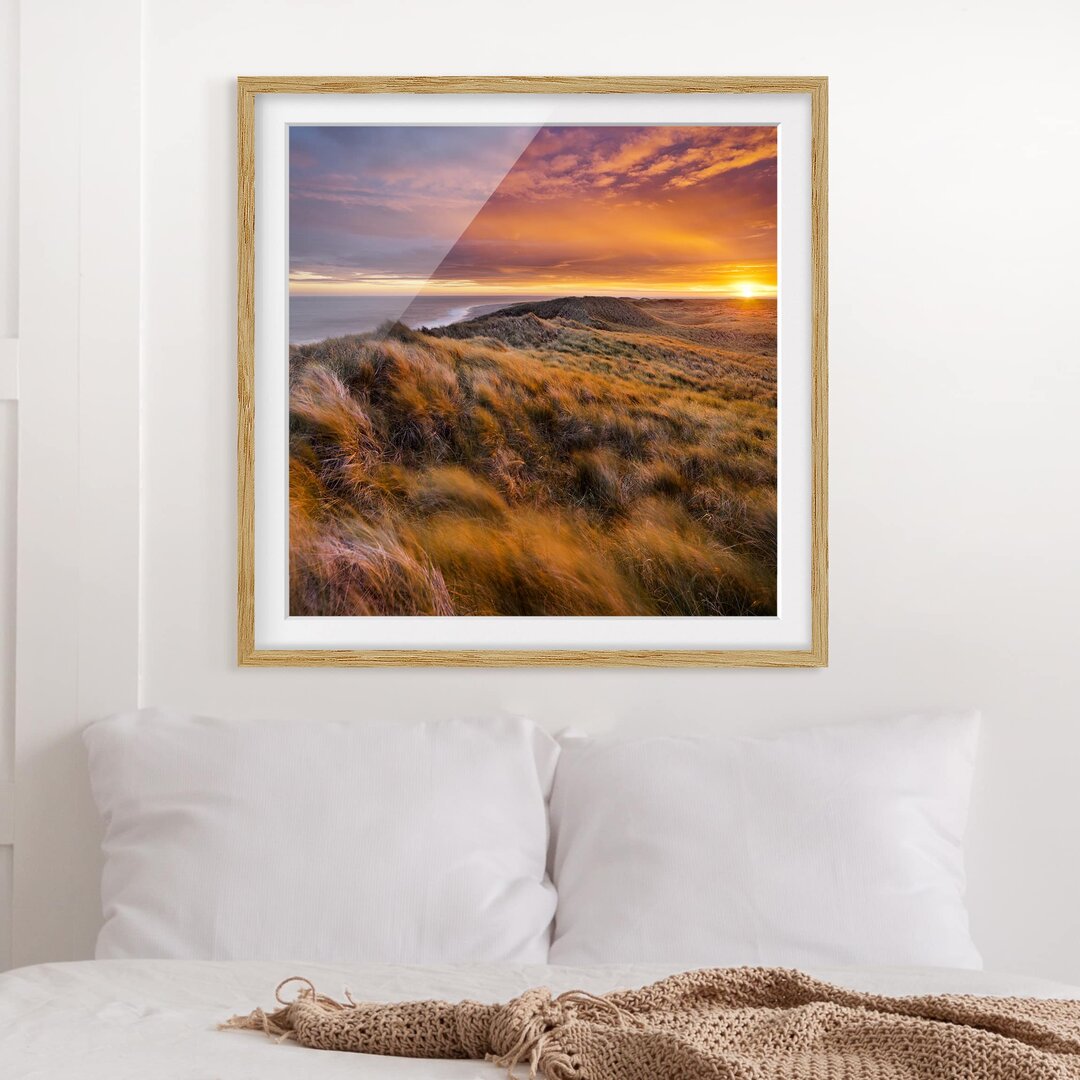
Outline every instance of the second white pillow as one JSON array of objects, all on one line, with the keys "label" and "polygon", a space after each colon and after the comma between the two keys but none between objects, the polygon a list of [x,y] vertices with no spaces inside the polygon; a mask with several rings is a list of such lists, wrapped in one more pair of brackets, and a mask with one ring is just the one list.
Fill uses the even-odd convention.
[{"label": "second white pillow", "polygon": [[776,737],[711,739],[647,738],[564,739],[551,801],[553,875],[559,898],[551,963],[661,962],[691,966],[757,964],[797,966],[861,964],[981,967],[981,959],[970,938],[965,906],[962,846],[973,770],[978,721],[974,714],[955,717],[912,717],[888,722],[807,729]]}]

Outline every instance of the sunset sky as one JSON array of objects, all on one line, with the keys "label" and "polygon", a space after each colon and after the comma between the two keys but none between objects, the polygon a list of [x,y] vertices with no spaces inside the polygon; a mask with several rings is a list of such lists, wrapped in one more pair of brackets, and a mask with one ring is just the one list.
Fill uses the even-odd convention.
[{"label": "sunset sky", "polygon": [[440,127],[322,126],[290,129],[290,291],[292,295],[491,294],[776,295],[776,129],[772,127],[516,127],[494,126]]}]

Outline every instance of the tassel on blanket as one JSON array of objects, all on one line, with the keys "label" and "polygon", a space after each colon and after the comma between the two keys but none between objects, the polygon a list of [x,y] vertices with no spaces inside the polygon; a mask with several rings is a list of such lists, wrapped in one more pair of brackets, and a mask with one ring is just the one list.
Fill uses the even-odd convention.
[{"label": "tassel on blanket", "polygon": [[[269,1013],[259,1008],[246,1015],[235,1016],[218,1026],[222,1029],[257,1030],[278,1041],[300,1041],[308,1045],[320,1045],[310,1039],[317,1024],[325,1041],[328,1030],[339,1029],[330,1048],[366,1050],[373,1053],[401,1053],[401,1042],[411,1042],[413,1057],[481,1057],[505,1069],[511,1077],[517,1064],[528,1064],[530,1080],[542,1076],[550,1080],[581,1080],[573,1057],[559,1046],[557,1034],[566,1024],[585,1019],[611,1023],[618,1027],[634,1027],[638,1023],[633,1016],[608,999],[579,990],[571,990],[553,998],[546,989],[529,991],[504,1007],[477,1005],[468,1001],[455,1009],[454,1037],[438,1040],[426,1039],[424,1047],[418,1046],[416,1035],[425,1028],[417,1013],[445,1009],[442,1002],[410,1002],[397,1007],[399,1023],[393,1050],[385,1038],[361,1024],[358,1029],[367,1036],[362,1045],[343,1046],[341,1025],[334,1025],[335,1013],[344,1021],[366,1014],[373,1019],[376,1009],[383,1019],[394,1006],[375,1006],[355,1001],[347,991],[344,1003],[319,993],[310,980],[294,976],[279,983],[274,995],[281,1008]],[[291,1002],[282,997],[282,990],[291,983],[302,984],[298,997]],[[486,1022],[486,1030],[469,1030],[469,1018]]]},{"label": "tassel on blanket", "polygon": [[247,1015],[235,1015],[218,1026],[220,1030],[259,1030],[278,1041],[296,1040],[297,1036],[291,1021],[291,1011],[293,1004],[284,1000],[281,995],[282,989],[290,983],[297,982],[305,985],[298,999],[313,1003],[328,1011],[339,1011],[347,1006],[319,993],[311,982],[303,977],[294,976],[280,982],[274,991],[275,1000],[283,1007],[271,1013],[266,1013],[262,1008],[257,1008]]},{"label": "tassel on blanket", "polygon": [[550,1080],[576,1080],[581,1075],[572,1056],[557,1044],[558,1032],[564,1025],[589,1014],[595,1019],[612,1018],[617,1026],[634,1026],[636,1022],[632,1016],[607,999],[581,990],[571,990],[559,995],[522,1022],[510,1009],[500,1011],[492,1024],[491,1038],[494,1045],[503,1045],[513,1038],[511,1048],[502,1054],[488,1053],[487,1059],[496,1065],[505,1067],[510,1077],[518,1063],[528,1061],[530,1080],[540,1075]]}]

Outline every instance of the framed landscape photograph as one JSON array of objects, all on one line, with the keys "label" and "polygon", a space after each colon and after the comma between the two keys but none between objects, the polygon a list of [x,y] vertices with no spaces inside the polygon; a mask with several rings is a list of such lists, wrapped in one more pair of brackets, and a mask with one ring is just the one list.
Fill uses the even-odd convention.
[{"label": "framed landscape photograph", "polygon": [[712,665],[822,666],[827,663],[826,508],[826,79],[814,78],[250,78],[238,81],[239,659],[241,664]]}]

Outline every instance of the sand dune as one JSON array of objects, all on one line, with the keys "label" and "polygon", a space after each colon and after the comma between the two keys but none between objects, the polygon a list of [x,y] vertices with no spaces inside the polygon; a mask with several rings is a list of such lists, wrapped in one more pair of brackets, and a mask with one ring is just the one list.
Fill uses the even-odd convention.
[{"label": "sand dune", "polygon": [[776,350],[775,302],[568,297],[508,307],[449,326],[414,331],[395,323],[374,334],[332,339],[291,350],[290,611],[296,615],[772,615],[776,609]]}]

